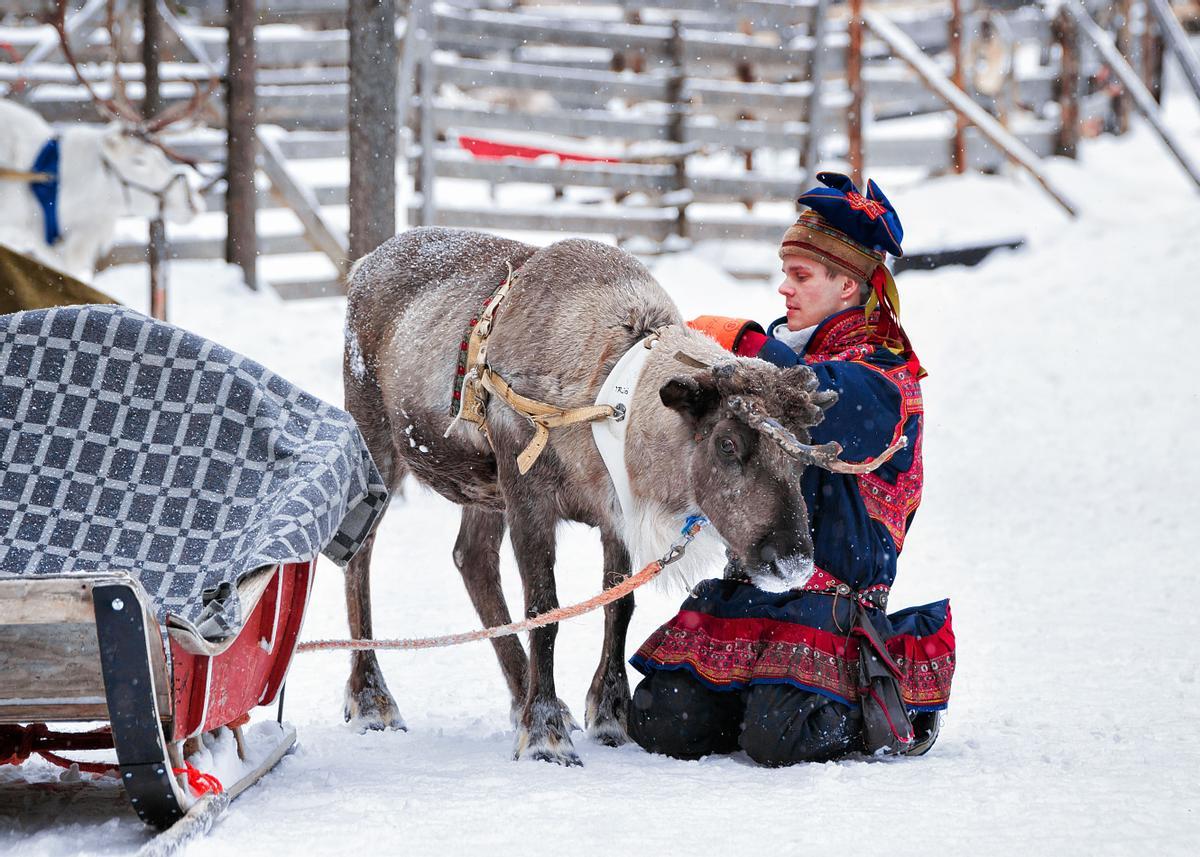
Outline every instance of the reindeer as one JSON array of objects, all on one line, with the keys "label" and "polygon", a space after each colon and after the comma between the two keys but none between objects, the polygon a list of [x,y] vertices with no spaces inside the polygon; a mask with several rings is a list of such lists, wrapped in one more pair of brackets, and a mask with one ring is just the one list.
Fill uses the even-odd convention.
[{"label": "reindeer", "polygon": [[173,162],[155,145],[129,133],[126,127],[116,122],[103,126],[71,126],[57,135],[37,113],[13,102],[0,100],[0,124],[6,131],[0,138],[0,165],[13,169],[29,170],[42,146],[57,136],[59,151],[58,199],[57,205],[60,236],[52,243],[48,243],[43,212],[25,177],[0,182],[0,242],[83,280],[92,280],[98,258],[110,245],[119,216],[160,217],[174,223],[187,223],[204,209],[193,174]]},{"label": "reindeer", "polygon": [[[167,147],[158,136],[166,127],[197,115],[218,83],[214,79],[203,92],[198,86],[195,97],[149,120],[130,104],[117,69],[121,45],[113,24],[113,10],[110,3],[108,24],[113,74],[112,97],[101,97],[80,68],[67,37],[65,22],[66,2],[60,2],[52,18],[66,59],[108,124],[101,127],[74,125],[57,134],[38,114],[14,102],[0,100],[0,221],[0,241],[84,280],[91,280],[98,258],[110,245],[118,217],[129,215],[187,223],[203,210],[196,173],[186,168],[193,163]],[[51,177],[32,168],[44,146],[55,139],[58,147],[57,202],[58,236],[47,230],[45,211],[36,198],[31,185],[44,185]]]},{"label": "reindeer", "polygon": [[[406,473],[463,508],[453,558],[481,620],[488,626],[510,622],[499,581],[499,546],[508,528],[523,583],[526,612],[533,616],[555,607],[555,529],[560,520],[578,521],[600,529],[605,589],[628,577],[632,568],[660,555],[690,513],[704,514],[713,524],[688,552],[690,572],[719,560],[722,548],[762,586],[787,589],[811,570],[812,541],[799,483],[802,464],[813,463],[846,473],[863,469],[836,460],[837,445],[810,446],[807,433],[837,395],[816,390],[815,375],[805,366],[783,370],[762,361],[733,357],[710,338],[685,326],[676,305],[637,260],[620,250],[587,240],[566,240],[542,249],[481,233],[424,227],[394,237],[356,264],[350,276],[344,369],[346,408],[355,417],[384,479],[395,490]],[[530,423],[496,395],[484,401],[484,432],[465,420],[452,424],[452,394],[463,335],[506,276],[510,265],[516,272],[487,337],[486,365],[522,396],[563,407],[591,406],[616,363],[633,348],[649,348],[630,400],[624,450],[629,509],[625,508],[586,423],[553,429],[542,453],[523,476],[517,458],[534,434]],[[550,626],[530,633],[528,657],[515,636],[492,640],[512,701],[517,735],[514,756],[580,765],[569,734],[575,723],[554,689],[553,661],[556,627]],[[631,594],[607,606],[602,657],[587,695],[585,723],[592,738],[613,747],[625,742],[629,688],[624,663],[625,635],[634,606]],[[345,718],[361,728],[405,728],[373,652],[355,652],[346,691]],[[358,639],[372,636],[368,580],[373,536],[347,568],[346,591],[351,633]]]}]

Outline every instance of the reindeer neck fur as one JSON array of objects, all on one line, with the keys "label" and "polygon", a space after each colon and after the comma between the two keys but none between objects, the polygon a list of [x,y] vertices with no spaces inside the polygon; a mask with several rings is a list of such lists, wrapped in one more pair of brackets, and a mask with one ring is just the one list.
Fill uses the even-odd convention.
[{"label": "reindeer neck fur", "polygon": [[[686,516],[700,511],[691,487],[691,471],[697,443],[684,419],[663,405],[658,392],[671,378],[697,370],[675,358],[679,352],[708,365],[738,359],[719,346],[714,340],[683,325],[671,325],[662,329],[640,376],[634,395],[625,447],[625,459],[633,500],[633,513],[624,521],[623,537],[637,568],[659,557],[678,536]],[[724,561],[724,541],[710,524],[690,546],[684,558],[670,567],[672,579],[689,585],[701,574],[718,572]]]},{"label": "reindeer neck fur", "polygon": [[[120,182],[103,163],[100,156],[103,137],[106,132],[104,128],[79,127],[66,129],[61,136],[59,215],[63,240],[55,247],[67,267],[89,281],[92,277],[97,259],[112,243],[118,217],[127,207],[123,199]],[[95,217],[97,209],[113,212],[112,217]]]}]

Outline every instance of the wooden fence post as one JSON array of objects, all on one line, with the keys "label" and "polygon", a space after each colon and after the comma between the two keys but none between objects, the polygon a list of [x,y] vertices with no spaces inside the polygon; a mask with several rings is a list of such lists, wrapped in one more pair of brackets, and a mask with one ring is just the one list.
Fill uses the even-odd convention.
[{"label": "wooden fence post", "polygon": [[[963,47],[963,23],[962,0],[951,0],[951,16],[949,21],[948,48],[953,63],[951,80],[958,89],[966,91],[965,81]],[[965,173],[967,166],[966,137],[967,123],[963,115],[955,111],[955,128],[950,152],[952,169],[957,174]]]},{"label": "wooden fence post", "polygon": [[396,197],[395,163],[397,148],[397,55],[395,33],[396,11],[395,0],[350,0],[348,14],[349,58],[349,100],[348,109],[350,174],[348,191],[349,213],[349,251],[352,259],[362,258],[396,233],[395,201]]},{"label": "wooden fence post", "polygon": [[1142,35],[1141,64],[1142,78],[1156,101],[1161,104],[1162,98],[1162,80],[1165,52],[1164,38],[1160,27],[1151,16],[1151,12],[1148,8],[1144,19]]},{"label": "wooden fence post", "polygon": [[[673,159],[674,181],[677,194],[683,195],[688,186],[686,167],[687,154],[683,146],[685,120],[688,112],[685,89],[685,53],[680,22],[676,19],[672,21],[671,30],[670,51],[674,68],[668,87],[668,100],[671,106],[671,116],[669,122],[669,138],[679,149],[677,156]],[[687,204],[686,199],[680,199],[675,222],[675,230],[680,238],[687,238],[688,228],[686,213]]]},{"label": "wooden fence post", "polygon": [[1161,100],[1162,74],[1162,55],[1164,48],[1168,48],[1179,64],[1186,80],[1196,98],[1200,100],[1200,58],[1191,46],[1187,35],[1167,0],[1145,0],[1158,26],[1158,53],[1156,65],[1155,86],[1148,87],[1155,93],[1156,100]]},{"label": "wooden fence post", "polygon": [[[1115,42],[1118,50],[1125,59],[1132,64],[1132,27],[1131,22],[1132,0],[1114,0],[1114,14],[1117,19],[1117,26]],[[1116,134],[1126,134],[1130,128],[1131,98],[1125,86],[1121,85],[1119,92],[1113,98],[1112,107],[1116,124]]]},{"label": "wooden fence post", "polygon": [[424,33],[425,41],[421,46],[419,74],[420,78],[419,138],[420,142],[419,186],[421,197],[419,224],[425,226],[435,225],[436,217],[435,185],[436,181],[436,120],[434,107],[435,85],[435,71],[433,55],[435,34],[434,22],[432,12],[426,19],[428,26]]},{"label": "wooden fence post", "polygon": [[[163,26],[155,0],[142,0],[142,21],[143,25],[141,50],[144,90],[142,113],[147,119],[161,111],[159,63]],[[167,252],[164,222],[160,216],[150,220],[148,235],[148,261],[150,293],[150,317],[165,321],[167,312],[166,297],[166,274],[165,265]]]},{"label": "wooden fence post", "polygon": [[863,179],[864,162],[863,151],[863,111],[864,99],[862,73],[862,47],[863,33],[862,0],[850,0],[849,43],[846,67],[847,81],[851,96],[850,104],[847,113],[847,126],[849,150],[848,157],[852,180],[861,187]]},{"label": "wooden fence post", "polygon": [[1071,16],[1061,7],[1052,22],[1052,38],[1060,46],[1060,69],[1057,81],[1057,98],[1059,106],[1060,121],[1055,143],[1055,155],[1076,158],[1080,136],[1080,103],[1079,98],[1081,82],[1080,42],[1078,28]]},{"label": "wooden fence post", "polygon": [[226,260],[242,267],[248,287],[258,289],[255,173],[256,169],[255,131],[256,121],[256,63],[254,33],[257,12],[255,0],[228,0],[228,25],[227,120],[226,207],[227,217]]},{"label": "wooden fence post", "polygon": [[823,89],[824,61],[827,28],[828,0],[819,0],[813,12],[813,25],[810,31],[813,45],[808,64],[808,77],[812,85],[807,118],[807,133],[800,166],[804,169],[806,183],[811,185],[820,166],[821,136],[822,129],[821,102]]}]

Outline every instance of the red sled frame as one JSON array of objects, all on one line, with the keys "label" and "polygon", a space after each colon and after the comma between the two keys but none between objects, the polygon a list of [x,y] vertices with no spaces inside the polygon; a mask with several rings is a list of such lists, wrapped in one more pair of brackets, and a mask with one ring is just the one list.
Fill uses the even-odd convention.
[{"label": "red sled frame", "polygon": [[31,753],[49,754],[72,743],[57,743],[44,726],[47,722],[108,720],[124,788],[137,814],[149,825],[165,830],[186,815],[215,817],[229,800],[268,770],[294,744],[295,732],[289,726],[264,766],[219,794],[197,801],[175,769],[183,766],[180,741],[245,719],[252,708],[273,703],[280,694],[298,639],[311,588],[314,561],[276,565],[249,577],[242,604],[245,620],[234,641],[216,648],[182,626],[156,622],[147,594],[136,580],[124,573],[0,578],[0,763],[20,763]]}]

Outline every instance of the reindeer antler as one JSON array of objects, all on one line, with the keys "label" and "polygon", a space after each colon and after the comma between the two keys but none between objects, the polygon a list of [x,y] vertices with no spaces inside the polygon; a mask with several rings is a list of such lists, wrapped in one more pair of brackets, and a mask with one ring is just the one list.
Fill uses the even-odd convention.
[{"label": "reindeer antler", "polygon": [[[79,81],[84,87],[100,111],[110,119],[131,125],[139,130],[143,123],[143,117],[125,99],[122,103],[118,98],[104,98],[100,96],[80,68],[78,61],[71,46],[66,27],[67,0],[58,0],[50,21],[58,36],[64,56]],[[118,90],[119,73],[117,69],[119,57],[114,57],[114,97]],[[113,4],[110,0],[107,13],[109,26],[111,27],[113,16]],[[112,32],[110,28],[110,39],[112,39]],[[123,82],[121,88],[123,92]]]},{"label": "reindeer antler", "polygon": [[81,69],[70,43],[66,25],[69,0],[58,0],[51,18],[51,24],[57,33],[64,56],[78,80],[82,84],[97,107],[107,118],[120,122],[132,133],[163,151],[172,160],[195,167],[196,161],[179,153],[162,142],[156,135],[168,126],[192,117],[200,112],[220,85],[219,75],[214,69],[205,88],[195,83],[195,94],[186,102],[177,104],[148,119],[131,103],[126,94],[126,84],[119,71],[122,40],[117,19],[115,0],[108,0],[106,10],[106,25],[110,41],[110,53],[113,70],[112,98],[101,97]]},{"label": "reindeer antler", "polygon": [[[761,412],[754,403],[740,396],[731,396],[726,401],[735,415],[749,426],[775,442],[788,454],[803,462],[816,465],[832,472],[847,474],[861,474],[874,471],[907,445],[907,438],[903,435],[875,459],[857,464],[843,461],[838,457],[843,450],[840,444],[833,442],[817,445],[803,443],[777,420]],[[836,393],[816,393],[813,397],[831,395],[836,399]]]}]

